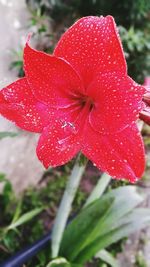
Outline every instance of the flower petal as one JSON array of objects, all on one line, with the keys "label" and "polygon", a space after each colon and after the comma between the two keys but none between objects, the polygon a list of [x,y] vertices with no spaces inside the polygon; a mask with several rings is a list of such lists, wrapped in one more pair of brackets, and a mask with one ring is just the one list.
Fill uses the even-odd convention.
[{"label": "flower petal", "polygon": [[142,140],[139,132],[136,126],[137,125],[133,125],[128,127],[119,133],[116,133],[112,135],[101,135],[94,131],[88,124],[85,135],[85,140],[82,151],[85,156],[90,159],[93,163],[97,165],[97,167],[106,172],[113,177],[117,179],[123,178],[127,179],[132,182],[134,182],[142,176],[144,169],[145,165],[144,152],[144,148]]},{"label": "flower petal", "polygon": [[0,91],[0,114],[1,114],[8,119],[16,123],[16,125],[25,130],[33,132],[41,132],[44,126],[48,123],[49,123],[50,111],[49,111],[47,106],[41,103],[34,97],[28,84],[26,78],[22,78],[11,84],[5,88]]},{"label": "flower petal", "polygon": [[37,150],[37,155],[39,159],[44,165],[47,169],[50,166],[56,167],[62,165],[66,163],[74,157],[79,151],[81,146],[80,143],[80,135],[74,133],[72,126],[68,124],[66,125],[60,120],[55,120],[52,124],[46,127],[43,131],[38,143]]},{"label": "flower petal", "polygon": [[92,127],[97,131],[104,133],[112,132],[117,132],[121,130],[128,125],[136,121],[139,116],[139,113],[143,107],[142,101],[143,95],[145,91],[145,88],[135,83],[130,77],[126,75],[122,75],[121,73],[117,72],[109,72],[104,74],[100,73],[89,87],[87,91],[88,95],[93,99],[95,106],[91,112],[89,117]]},{"label": "flower petal", "polygon": [[98,17],[90,16],[79,19],[72,27],[71,26],[68,30],[62,37],[55,48],[54,55],[62,58],[68,61],[78,72],[84,80],[85,86],[86,86],[91,82],[93,78],[98,72],[113,71],[120,70],[124,75],[126,72],[126,64],[121,43],[119,37],[118,33],[113,17],[109,16],[105,17]]},{"label": "flower petal", "polygon": [[63,60],[31,48],[27,42],[24,52],[24,67],[27,79],[30,85],[35,96],[41,101],[47,104],[47,103],[56,106],[56,105],[61,106],[66,106],[72,104],[71,97],[75,94],[79,92],[84,92],[83,86],[81,80],[79,76],[68,63]]}]

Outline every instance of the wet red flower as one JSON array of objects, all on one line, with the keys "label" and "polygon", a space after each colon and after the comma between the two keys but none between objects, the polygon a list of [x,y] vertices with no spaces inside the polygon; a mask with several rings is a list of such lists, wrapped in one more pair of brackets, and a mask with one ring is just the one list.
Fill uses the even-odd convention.
[{"label": "wet red flower", "polygon": [[24,51],[24,63],[25,77],[2,89],[0,96],[0,113],[8,119],[14,122],[23,129],[34,132],[41,133],[37,148],[37,154],[39,158],[43,163],[45,167],[63,165],[71,159],[80,151],[95,164],[99,168],[116,178],[125,178],[133,182],[141,176],[144,170],[145,161],[144,158],[144,149],[141,137],[136,125],[136,121],[142,108],[142,98],[145,91],[144,87],[137,84],[127,75],[127,69],[122,47],[113,18],[110,16],[104,17],[86,17],[79,20],[64,34],[58,43],[52,55],[37,51],[31,48],[27,42]]}]

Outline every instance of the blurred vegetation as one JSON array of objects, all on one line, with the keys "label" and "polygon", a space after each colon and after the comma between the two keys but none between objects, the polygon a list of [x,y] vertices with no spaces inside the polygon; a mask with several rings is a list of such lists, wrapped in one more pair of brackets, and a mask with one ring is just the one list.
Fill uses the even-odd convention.
[{"label": "blurred vegetation", "polygon": [[[44,175],[36,189],[31,187],[26,190],[23,194],[17,197],[16,196],[11,183],[4,174],[0,174],[0,185],[3,186],[2,192],[0,194],[0,209],[1,213],[0,220],[0,264],[11,255],[15,252],[28,245],[40,238],[51,229],[57,210],[58,205],[65,187],[67,180],[68,172],[70,172],[70,168],[67,166],[64,171],[64,175],[59,169],[51,170],[47,171]],[[37,255],[28,265],[29,266],[44,267],[49,260],[49,246],[46,251],[46,249]],[[72,214],[75,214],[81,206],[81,204],[85,201],[86,193],[82,189],[78,191],[73,207]]]},{"label": "blurred vegetation", "polygon": [[[0,221],[0,264],[12,255],[28,245],[41,238],[46,233],[51,230],[52,226],[62,194],[66,185],[68,175],[70,172],[71,165],[70,163],[62,168],[52,169],[48,170],[43,176],[36,188],[30,187],[17,197],[11,183],[4,174],[0,174],[0,185],[3,186],[0,195],[0,208],[1,212]],[[49,246],[36,255],[32,260],[28,261],[27,267],[37,266],[35,267],[44,267],[48,263],[50,256]],[[77,214],[86,199],[88,193],[85,186],[82,185],[77,194],[73,204],[72,215]],[[117,253],[122,251],[122,246],[124,239],[108,247],[108,250],[114,258]],[[101,259],[92,260],[87,267],[102,267],[104,263]],[[93,176],[88,179],[85,176],[85,180],[93,184],[99,179]],[[117,181],[112,181],[112,188],[117,188]],[[125,184],[122,181],[118,182],[118,186]],[[110,267],[106,263],[104,267]],[[107,190],[110,191],[110,186]]]}]

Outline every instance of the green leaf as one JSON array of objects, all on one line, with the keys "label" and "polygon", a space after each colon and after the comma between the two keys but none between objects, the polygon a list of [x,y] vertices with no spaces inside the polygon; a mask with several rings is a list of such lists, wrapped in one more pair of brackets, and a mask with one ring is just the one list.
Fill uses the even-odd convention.
[{"label": "green leaf", "polygon": [[120,220],[123,217],[131,211],[143,200],[141,196],[137,194],[135,186],[125,186],[112,190],[96,201],[82,210],[78,216],[69,224],[64,233],[64,234],[60,250],[60,255],[65,257],[71,261],[75,262],[74,261],[77,256],[82,250],[88,246],[98,238],[106,234],[114,229],[119,226]]},{"label": "green leaf", "polygon": [[48,264],[47,267],[71,267],[71,264],[64,258],[58,258],[56,259],[55,259]]},{"label": "green leaf", "polygon": [[15,137],[19,134],[18,133],[12,132],[0,132],[0,139],[2,139],[8,137]]},{"label": "green leaf", "polygon": [[18,220],[13,223],[12,223],[6,228],[9,230],[11,230],[29,221],[35,217],[37,215],[42,212],[44,208],[43,207],[41,208],[37,208],[22,215]]},{"label": "green leaf", "polygon": [[21,198],[18,202],[15,212],[13,217],[11,225],[12,224],[13,224],[18,220],[21,213],[22,204],[22,200]]},{"label": "green leaf", "polygon": [[128,236],[130,234],[145,227],[149,225],[150,221],[150,213],[149,209],[144,208],[146,209],[136,209],[125,216],[120,220],[119,225],[115,228],[113,230],[109,231],[103,235],[98,237],[95,241],[90,244],[83,250],[82,250],[74,260],[77,263],[83,264],[84,263],[90,259],[100,250],[105,248],[123,238]]},{"label": "green leaf", "polygon": [[100,219],[106,212],[109,209],[113,202],[113,198],[111,197],[107,199],[101,199],[100,203],[99,204],[99,200],[93,203],[84,209],[80,213],[68,226],[64,233],[64,234],[60,249],[60,255],[64,256],[68,259],[71,259],[78,254],[80,250],[84,247],[84,244],[86,244],[87,239],[92,229],[96,227],[97,224]]},{"label": "green leaf", "polygon": [[6,181],[3,191],[3,194],[6,195],[10,195],[12,192],[12,186],[10,182],[8,181]]},{"label": "green leaf", "polygon": [[[104,217],[100,219],[99,225],[98,223],[96,227],[91,233],[91,237],[92,235],[93,239],[97,237],[97,232],[100,235],[107,233],[108,229],[113,229],[113,228],[115,224],[115,228],[119,223],[120,218],[121,218],[125,215],[132,210],[143,201],[143,199],[136,191],[136,187],[134,186],[125,186],[112,190],[103,196],[104,200],[106,198],[112,197],[114,198],[114,202],[110,209],[106,212]],[[90,241],[90,236],[89,239]]]},{"label": "green leaf", "polygon": [[73,264],[69,262],[64,258],[60,257],[60,258],[55,259],[49,263],[46,267],[84,267],[82,265],[78,264]]},{"label": "green leaf", "polygon": [[3,201],[5,204],[6,207],[8,203],[9,204],[12,198],[14,193],[13,190],[11,182],[8,180],[4,174],[0,174],[0,182],[2,182],[4,184],[3,189]]},{"label": "green leaf", "polygon": [[108,264],[112,267],[119,267],[119,263],[118,262],[112,255],[112,254],[107,251],[108,250],[103,249],[101,250],[97,253],[95,257],[100,259]]},{"label": "green leaf", "polygon": [[91,203],[102,196],[107,187],[110,182],[112,178],[108,174],[104,173],[100,178],[97,184],[92,192],[88,198],[84,206],[85,207],[89,204]]},{"label": "green leaf", "polygon": [[0,174],[0,182],[4,182],[7,181],[6,176],[5,174],[1,173]]}]

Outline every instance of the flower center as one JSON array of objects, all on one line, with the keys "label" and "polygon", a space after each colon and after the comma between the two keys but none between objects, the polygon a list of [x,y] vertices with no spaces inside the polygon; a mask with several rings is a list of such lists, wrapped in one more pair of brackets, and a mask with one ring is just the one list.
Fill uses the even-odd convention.
[{"label": "flower center", "polygon": [[78,119],[78,123],[82,125],[84,124],[86,120],[94,105],[93,101],[89,98],[87,97],[83,97],[85,98],[81,99],[79,105],[80,103],[81,111],[75,121],[75,123]]},{"label": "flower center", "polygon": [[61,149],[63,150],[68,144],[69,146],[70,141],[72,138],[72,134],[76,135],[78,133],[82,130],[81,129],[83,130],[86,121],[90,113],[94,106],[94,103],[92,99],[87,96],[74,96],[73,100],[74,100],[72,105],[72,110],[75,110],[77,107],[79,111],[78,115],[73,122],[67,122],[65,121],[62,126],[62,127],[66,133],[66,137],[65,138],[58,141],[59,145],[61,145]]},{"label": "flower center", "polygon": [[92,99],[87,96],[82,96],[84,97],[80,99],[79,102],[80,105],[83,109],[86,105],[86,107],[89,111],[90,112],[94,106],[94,103]]},{"label": "flower center", "polygon": [[77,106],[79,111],[78,115],[73,122],[68,122],[63,125],[63,127],[67,126],[68,128],[68,125],[72,132],[77,133],[80,129],[84,127],[85,122],[94,106],[94,102],[93,101],[90,97],[86,96],[82,95],[84,96],[80,96],[74,97],[74,103],[72,107],[73,111]]}]

